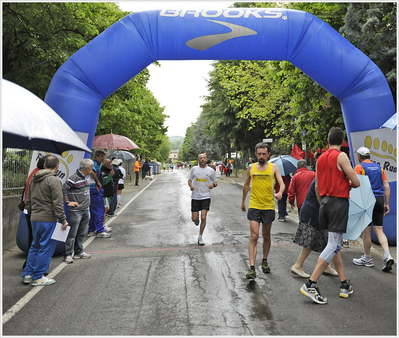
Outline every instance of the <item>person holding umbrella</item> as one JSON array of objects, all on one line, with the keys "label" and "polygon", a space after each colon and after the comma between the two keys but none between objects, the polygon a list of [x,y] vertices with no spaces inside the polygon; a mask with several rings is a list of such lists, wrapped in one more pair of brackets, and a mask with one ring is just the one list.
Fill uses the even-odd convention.
[{"label": "person holding umbrella", "polygon": [[368,175],[370,182],[376,201],[373,211],[372,221],[363,232],[363,237],[364,255],[357,259],[353,259],[354,265],[370,267],[374,266],[371,256],[371,227],[373,224],[373,229],[384,252],[382,271],[387,272],[391,271],[394,261],[390,253],[387,238],[383,231],[383,219],[390,211],[389,205],[390,199],[390,188],[384,169],[380,167],[380,165],[370,160],[370,150],[365,147],[360,147],[357,151],[358,160],[360,164],[355,167],[355,172],[360,175]]},{"label": "person holding umbrella", "polygon": [[342,143],[344,139],[344,132],[338,127],[332,127],[329,132],[328,137],[329,149],[319,157],[316,167],[315,186],[315,190],[317,198],[320,204],[319,215],[319,219],[320,229],[328,229],[328,240],[327,245],[318,258],[317,264],[313,272],[308,281],[300,287],[300,292],[316,303],[321,304],[327,304],[327,298],[321,296],[317,283],[318,279],[331,262],[333,261],[341,282],[339,297],[346,298],[353,293],[353,287],[346,278],[340,250],[342,239],[347,227],[349,208],[349,192],[351,188],[356,188],[360,186],[360,182],[354,170],[351,165],[348,157],[345,153],[340,151]]}]

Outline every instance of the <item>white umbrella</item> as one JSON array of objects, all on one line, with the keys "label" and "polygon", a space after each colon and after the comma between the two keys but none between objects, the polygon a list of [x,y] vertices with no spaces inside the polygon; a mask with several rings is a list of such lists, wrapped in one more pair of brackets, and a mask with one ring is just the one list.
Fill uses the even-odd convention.
[{"label": "white umbrella", "polygon": [[41,99],[26,89],[12,82],[2,79],[1,85],[2,103],[1,111],[3,142],[2,148],[13,148],[37,150],[60,154],[67,150],[83,150],[91,153],[91,151],[79,137],[59,115]]}]

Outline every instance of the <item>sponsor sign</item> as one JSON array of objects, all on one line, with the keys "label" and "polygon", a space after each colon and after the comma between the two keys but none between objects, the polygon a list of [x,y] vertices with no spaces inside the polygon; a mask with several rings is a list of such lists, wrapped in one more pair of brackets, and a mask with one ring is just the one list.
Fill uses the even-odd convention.
[{"label": "sponsor sign", "polygon": [[355,163],[359,165],[356,152],[359,147],[363,146],[370,149],[370,159],[380,165],[384,170],[387,176],[388,182],[392,182],[397,181],[397,131],[386,128],[377,129],[350,133],[351,137]]},{"label": "sponsor sign", "polygon": [[[69,176],[75,172],[79,167],[79,163],[83,158],[85,152],[76,150],[72,150],[70,151],[64,151],[61,155],[43,151],[33,151],[32,155],[32,159],[29,172],[31,172],[37,166],[37,162],[40,157],[48,155],[52,155],[56,156],[59,160],[59,168],[57,172],[56,171],[56,176],[60,179],[63,184]],[[87,143],[88,133],[75,132],[86,145]]]}]

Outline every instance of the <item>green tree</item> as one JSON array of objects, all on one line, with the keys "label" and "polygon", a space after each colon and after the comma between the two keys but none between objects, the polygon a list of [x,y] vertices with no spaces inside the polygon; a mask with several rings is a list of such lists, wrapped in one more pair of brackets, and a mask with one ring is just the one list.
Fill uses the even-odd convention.
[{"label": "green tree", "polygon": [[[10,2],[3,5],[3,77],[28,89],[43,99],[53,76],[58,69],[69,57],[110,26],[128,14],[120,10],[115,3],[70,3],[66,2],[54,3],[20,3]],[[150,158],[160,157],[160,147],[167,130],[164,126],[164,122],[167,116],[163,114],[163,109],[146,86],[149,78],[149,71],[145,69],[117,91],[103,101],[99,121],[97,126],[96,135],[106,134],[111,132],[129,137],[141,148],[136,152]]]},{"label": "green tree", "polygon": [[53,76],[59,67],[73,54],[111,25],[126,15],[115,3],[96,3],[86,2],[78,3],[62,2],[56,3],[42,2],[38,3],[22,2],[3,2],[3,23],[3,77],[28,89],[43,99]]},{"label": "green tree", "polygon": [[397,53],[397,31],[396,27],[397,11],[397,2],[383,2],[379,3],[363,2],[361,3],[353,3],[349,4],[347,13],[344,19],[345,24],[339,30],[346,38],[367,55],[379,67],[386,77],[391,89],[395,103],[397,94],[396,75]]},{"label": "green tree", "polygon": [[160,155],[159,158],[156,159],[163,163],[164,163],[168,162],[171,149],[171,143],[169,139],[166,135],[164,135],[159,151]]}]

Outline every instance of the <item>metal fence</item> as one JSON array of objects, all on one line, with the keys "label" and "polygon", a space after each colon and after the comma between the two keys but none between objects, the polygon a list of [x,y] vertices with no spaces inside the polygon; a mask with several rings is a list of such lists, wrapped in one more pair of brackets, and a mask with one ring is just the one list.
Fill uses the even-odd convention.
[{"label": "metal fence", "polygon": [[2,185],[3,193],[7,195],[19,194],[25,185],[26,179],[28,175],[31,161],[31,151],[27,150],[15,149],[11,148],[3,149],[2,176]]},{"label": "metal fence", "polygon": [[[2,176],[2,185],[3,195],[17,195],[21,193],[25,185],[26,180],[29,174],[30,165],[33,151],[9,148],[3,149]],[[127,160],[122,164],[126,171],[126,181],[133,180],[134,170],[134,160]]]}]

